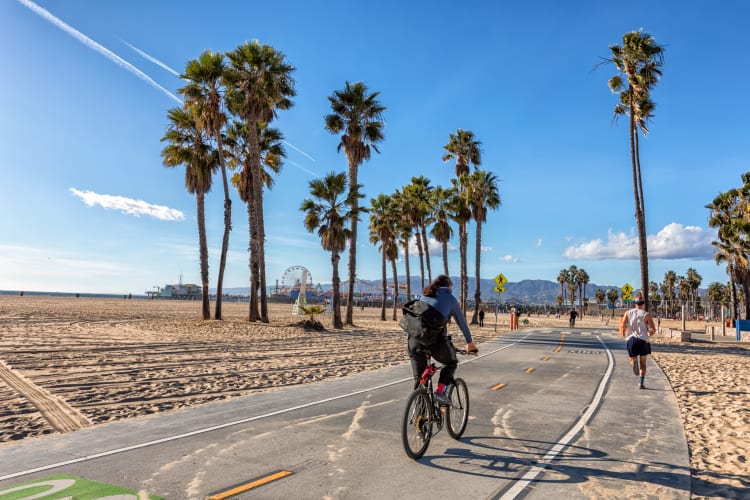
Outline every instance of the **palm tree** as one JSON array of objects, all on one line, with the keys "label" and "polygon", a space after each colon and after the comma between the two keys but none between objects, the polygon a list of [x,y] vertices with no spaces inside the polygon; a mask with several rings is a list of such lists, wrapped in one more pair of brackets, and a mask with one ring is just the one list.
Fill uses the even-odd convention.
[{"label": "palm tree", "polygon": [[611,304],[612,308],[612,317],[614,317],[614,311],[615,311],[614,307],[617,301],[619,296],[618,291],[616,288],[612,288],[607,291],[607,299],[610,304]]},{"label": "palm tree", "polygon": [[451,239],[453,234],[453,230],[449,222],[451,215],[449,209],[449,201],[453,194],[450,189],[445,189],[438,185],[431,193],[430,199],[431,219],[434,222],[430,233],[436,241],[440,243],[442,248],[443,270],[444,275],[449,276],[448,259],[448,243]]},{"label": "palm tree", "polygon": [[185,98],[185,106],[193,113],[197,126],[211,136],[216,143],[224,193],[224,229],[217,282],[216,299],[214,318],[218,320],[222,320],[222,310],[223,280],[226,263],[231,227],[231,201],[222,141],[222,129],[226,122],[226,117],[223,111],[222,82],[224,67],[224,55],[206,50],[198,58],[190,61],[186,65],[185,73],[180,77],[187,81],[186,85],[178,90]]},{"label": "palm tree", "polygon": [[568,290],[568,294],[570,301],[571,307],[575,309],[576,292],[578,288],[577,277],[578,267],[572,264],[567,270],[567,274],[566,285]]},{"label": "palm tree", "polygon": [[[228,127],[227,148],[227,154],[230,158],[233,167],[242,167],[232,177],[232,183],[236,188],[240,198],[246,205],[248,217],[249,238],[249,248],[252,248],[253,243],[258,237],[257,227],[252,223],[255,218],[255,205],[252,200],[253,181],[249,145],[247,141],[247,122],[236,120]],[[286,154],[283,144],[284,138],[280,131],[270,127],[265,122],[256,122],[257,131],[261,160],[261,167],[262,183],[265,188],[270,190],[274,182],[272,174],[279,174]],[[250,289],[256,292],[249,295],[249,321],[260,321],[260,314],[258,304],[258,290],[260,286],[260,273],[259,264],[250,253],[249,257],[250,279]]]},{"label": "palm tree", "polygon": [[353,205],[352,197],[362,198],[359,192],[360,186],[356,186],[347,190],[347,177],[344,172],[338,173],[331,172],[324,179],[316,179],[309,182],[310,191],[312,198],[304,199],[299,210],[305,212],[304,225],[309,232],[317,230],[323,249],[331,252],[333,296],[332,300],[333,318],[333,328],[339,329],[343,327],[340,308],[340,282],[339,269],[340,253],[345,250],[347,241],[351,240],[352,232],[347,226],[354,219],[358,217],[358,213],[350,209]]},{"label": "palm tree", "polygon": [[411,179],[411,184],[404,189],[408,191],[408,195],[414,198],[416,202],[416,218],[415,216],[416,228],[415,226],[417,240],[421,238],[422,246],[424,250],[424,256],[427,273],[427,282],[431,284],[432,280],[429,246],[427,235],[427,225],[431,223],[430,215],[430,202],[431,194],[434,188],[430,186],[430,180],[424,176],[418,176]]},{"label": "palm tree", "polygon": [[397,231],[396,220],[394,216],[394,204],[393,200],[390,196],[383,194],[379,194],[378,197],[370,200],[371,205],[370,214],[370,242],[374,244],[380,243],[380,249],[382,260],[382,269],[383,299],[381,309],[381,320],[386,321],[385,306],[385,300],[387,289],[386,260],[392,263],[394,286],[396,290],[396,295],[394,299],[394,306],[393,319],[396,319],[396,306],[398,291],[398,283],[395,265],[398,256],[397,239]]},{"label": "palm tree", "polygon": [[601,314],[601,307],[606,297],[606,293],[600,288],[596,290],[595,295],[595,299],[599,309],[599,313]]},{"label": "palm tree", "polygon": [[629,134],[635,207],[635,215],[639,237],[639,252],[642,288],[647,310],[648,307],[648,270],[647,243],[645,221],[645,212],[638,144],[638,131],[639,127],[645,135],[648,131],[645,124],[651,116],[655,106],[650,97],[650,92],[657,83],[662,73],[661,68],[663,64],[663,49],[657,44],[652,36],[641,31],[626,33],[623,37],[623,45],[610,45],[611,56],[607,61],[614,64],[618,73],[609,80],[609,89],[619,94],[619,101],[615,108],[615,116],[626,113],[629,118]]},{"label": "palm tree", "polygon": [[[254,42],[246,42],[227,54],[229,64],[225,71],[226,99],[229,110],[249,124],[255,124],[259,122],[270,123],[277,115],[277,110],[288,110],[293,104],[291,98],[295,95],[294,81],[291,75],[294,70],[293,66],[286,64],[284,55],[270,46]],[[263,206],[263,179],[261,164],[261,153],[257,126],[246,126],[249,155],[249,169],[252,174],[251,202],[254,206],[252,227],[256,228],[256,237],[251,239],[251,257],[253,261],[251,272],[255,269],[259,270],[260,306],[260,321],[268,322],[264,243],[265,239],[265,232]],[[250,293],[253,297],[259,291],[251,288]],[[256,280],[251,280],[252,287]]]},{"label": "palm tree", "polygon": [[212,177],[217,165],[217,157],[204,132],[196,125],[194,116],[187,110],[179,108],[173,108],[168,111],[169,128],[161,141],[169,143],[161,152],[164,165],[170,168],[185,164],[185,184],[187,191],[196,195],[196,211],[199,239],[199,250],[200,270],[202,285],[202,320],[210,320],[210,307],[208,253],[205,219],[205,194],[210,191],[212,184]]},{"label": "palm tree", "polygon": [[[477,167],[481,165],[481,142],[474,139],[474,132],[458,129],[456,134],[449,134],[449,141],[444,147],[445,152],[442,158],[444,162],[455,159],[455,173],[454,186],[457,190],[457,198],[464,199],[464,184],[459,180],[470,171],[470,165]],[[459,227],[460,280],[460,298],[461,308],[465,311],[468,288],[467,255],[467,230],[466,225],[470,217],[465,201],[461,200],[454,207],[455,218]]]},{"label": "palm tree", "polygon": [[565,302],[566,295],[565,286],[568,280],[568,272],[566,269],[562,269],[559,273],[557,278],[557,282],[559,283],[561,290],[561,294],[563,301],[563,305]]},{"label": "palm tree", "polygon": [[404,224],[408,227],[407,241],[410,242],[413,235],[415,236],[415,243],[419,259],[420,270],[421,288],[425,287],[424,251],[419,230],[420,208],[420,201],[414,194],[410,186],[405,186],[402,191],[397,190],[395,196],[395,200],[398,204],[403,217]]},{"label": "palm tree", "polygon": [[[336,91],[328,98],[333,112],[325,117],[325,128],[332,134],[341,134],[338,151],[343,148],[348,162],[349,188],[354,189],[358,184],[358,169],[361,164],[370,159],[372,149],[379,153],[377,146],[384,138],[383,131],[383,113],[386,109],[378,100],[379,92],[368,93],[366,85],[361,82],[351,83],[347,81],[344,90]],[[352,241],[349,250],[348,287],[348,298],[346,313],[346,325],[353,325],[353,297],[356,272],[357,217],[351,220]],[[351,211],[358,214],[358,196],[351,196],[352,204]]]},{"label": "palm tree", "polygon": [[584,307],[586,287],[590,279],[588,274],[583,268],[577,269],[576,278],[576,282],[579,288],[579,303],[581,310],[581,315],[584,316]]},{"label": "palm tree", "polygon": [[483,170],[476,170],[468,176],[467,196],[473,219],[476,223],[475,266],[475,275],[474,311],[472,315],[471,324],[478,324],[478,316],[481,300],[481,276],[480,269],[482,241],[482,226],[486,222],[488,209],[496,210],[501,204],[497,178],[493,173]]}]

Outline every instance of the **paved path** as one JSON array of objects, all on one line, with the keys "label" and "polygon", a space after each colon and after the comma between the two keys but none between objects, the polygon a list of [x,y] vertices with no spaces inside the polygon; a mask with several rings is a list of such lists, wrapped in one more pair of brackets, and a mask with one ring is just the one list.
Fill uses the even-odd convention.
[{"label": "paved path", "polygon": [[442,432],[435,437],[422,460],[411,461],[402,450],[400,433],[401,417],[412,383],[408,364],[327,382],[309,384],[138,419],[87,428],[59,436],[0,446],[0,491],[20,483],[63,473],[176,499],[227,498],[231,488],[256,486],[230,498],[367,498],[432,499],[437,495],[462,498],[596,498],[627,497],[690,498],[690,473],[687,448],[676,400],[663,373],[650,361],[646,390],[638,390],[620,337],[608,330],[547,328],[521,331],[481,345],[480,357],[462,357],[458,374],[468,382],[471,398],[470,421],[460,442]]}]

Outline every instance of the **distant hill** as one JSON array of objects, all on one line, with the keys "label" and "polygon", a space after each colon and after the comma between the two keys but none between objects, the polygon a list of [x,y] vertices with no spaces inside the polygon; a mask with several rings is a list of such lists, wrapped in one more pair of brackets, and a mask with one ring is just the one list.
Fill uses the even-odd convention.
[{"label": "distant hill", "polygon": [[[554,304],[560,292],[560,287],[559,283],[547,280],[522,280],[518,282],[509,282],[505,284],[505,293],[499,295],[500,302],[513,302],[531,304]],[[498,295],[494,292],[495,282],[491,279],[481,279],[481,293],[483,300],[490,300]],[[594,303],[594,294],[598,288],[605,290],[620,287],[613,285],[599,285],[589,283],[586,288],[586,297]],[[226,295],[249,296],[249,287],[236,287],[234,288],[223,288]],[[419,276],[411,276],[411,294],[421,293],[421,280]],[[468,280],[469,299],[473,299],[475,283],[475,279],[471,276]],[[381,280],[363,280],[365,284],[379,290],[381,286]],[[322,290],[326,291],[330,289],[331,285],[327,283],[321,283]],[[458,277],[451,277],[454,281],[454,293],[457,292]],[[405,277],[399,275],[399,282],[404,283]],[[211,288],[211,293],[215,293],[215,288]]]}]

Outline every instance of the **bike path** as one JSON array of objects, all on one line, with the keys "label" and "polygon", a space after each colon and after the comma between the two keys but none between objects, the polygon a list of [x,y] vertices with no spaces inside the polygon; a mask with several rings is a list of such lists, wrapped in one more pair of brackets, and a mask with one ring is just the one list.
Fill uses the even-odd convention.
[{"label": "bike path", "polygon": [[638,391],[620,338],[607,331],[542,329],[535,331],[523,330],[479,346],[483,355],[461,365],[458,374],[468,380],[472,403],[469,425],[462,441],[453,441],[444,432],[435,437],[424,459],[417,462],[408,459],[401,448],[400,419],[411,384],[410,367],[404,365],[321,383],[308,384],[144,418],[98,426],[65,435],[0,446],[0,488],[62,472],[146,491],[168,498],[204,498],[228,486],[288,470],[291,475],[231,498],[434,498],[436,491],[466,498],[590,498],[656,495],[660,498],[689,498],[689,469],[686,445],[675,398],[663,373],[650,361],[646,390]]}]

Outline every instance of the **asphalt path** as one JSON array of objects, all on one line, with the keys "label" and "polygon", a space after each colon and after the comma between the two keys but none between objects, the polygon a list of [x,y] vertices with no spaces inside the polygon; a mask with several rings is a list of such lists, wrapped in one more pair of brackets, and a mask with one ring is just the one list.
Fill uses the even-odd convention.
[{"label": "asphalt path", "polygon": [[690,498],[690,472],[687,447],[676,400],[664,373],[650,360],[645,390],[639,390],[627,359],[624,341],[610,329],[571,329],[548,328],[519,331],[480,345],[480,356],[461,356],[457,375],[467,380],[470,394],[470,419],[463,438],[454,441],[444,430],[435,436],[422,460],[408,459],[401,445],[401,424],[405,403],[413,385],[409,363],[336,380],[282,389],[133,420],[102,425],[61,435],[0,446],[0,491],[28,481],[63,473],[147,492],[168,499],[243,498],[294,499],[345,499],[368,498],[432,499],[436,497],[509,499],[586,498]]}]

